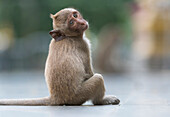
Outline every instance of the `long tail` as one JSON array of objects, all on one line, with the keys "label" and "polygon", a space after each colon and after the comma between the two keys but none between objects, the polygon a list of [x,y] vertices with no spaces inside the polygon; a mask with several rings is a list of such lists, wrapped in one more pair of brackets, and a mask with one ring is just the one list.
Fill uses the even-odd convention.
[{"label": "long tail", "polygon": [[44,105],[45,106],[50,105],[50,98],[48,97],[43,97],[45,98],[41,98],[29,99],[6,99],[0,100],[0,105],[16,105],[31,106],[43,106]]}]

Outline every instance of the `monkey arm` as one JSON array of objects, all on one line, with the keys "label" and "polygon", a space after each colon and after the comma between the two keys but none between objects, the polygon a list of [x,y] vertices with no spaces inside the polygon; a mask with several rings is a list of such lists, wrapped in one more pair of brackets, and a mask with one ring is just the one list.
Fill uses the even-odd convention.
[{"label": "monkey arm", "polygon": [[[85,71],[86,75],[84,75],[88,77],[86,78],[89,78],[93,76],[94,74],[91,60],[91,57],[90,57],[84,66],[85,67]],[[90,56],[90,55],[89,54],[89,56]]]},{"label": "monkey arm", "polygon": [[86,66],[84,78],[84,82],[85,81],[89,79],[94,76],[94,74],[91,64],[88,65],[90,66]]},{"label": "monkey arm", "polygon": [[94,75],[93,71],[91,67],[91,66],[90,64],[88,68],[87,66],[85,70],[84,81],[85,81],[92,77]]}]

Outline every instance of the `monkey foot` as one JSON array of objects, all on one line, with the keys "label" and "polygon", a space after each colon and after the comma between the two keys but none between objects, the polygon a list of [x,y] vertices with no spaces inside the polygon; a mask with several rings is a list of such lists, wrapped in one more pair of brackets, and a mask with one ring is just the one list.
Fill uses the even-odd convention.
[{"label": "monkey foot", "polygon": [[110,104],[115,105],[120,103],[120,100],[114,96],[110,95],[111,96],[105,96],[103,100],[103,103],[101,104],[105,105],[109,105]]}]

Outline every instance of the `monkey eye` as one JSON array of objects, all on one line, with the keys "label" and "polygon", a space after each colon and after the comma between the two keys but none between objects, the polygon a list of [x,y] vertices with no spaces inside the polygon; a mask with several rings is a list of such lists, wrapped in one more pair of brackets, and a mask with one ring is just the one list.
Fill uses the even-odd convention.
[{"label": "monkey eye", "polygon": [[75,14],[74,12],[73,17],[77,18],[78,17],[76,13]]},{"label": "monkey eye", "polygon": [[73,21],[71,19],[69,23],[72,24],[73,24]]}]

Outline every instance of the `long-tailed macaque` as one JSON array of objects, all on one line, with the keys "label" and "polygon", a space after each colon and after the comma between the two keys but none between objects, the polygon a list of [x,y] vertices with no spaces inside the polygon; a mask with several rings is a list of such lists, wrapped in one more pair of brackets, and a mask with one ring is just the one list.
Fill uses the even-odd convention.
[{"label": "long-tailed macaque", "polygon": [[37,99],[28,99],[0,100],[0,105],[58,105],[81,105],[88,100],[91,100],[94,105],[119,104],[120,101],[114,96],[105,96],[105,92],[104,81],[102,75],[95,73],[94,75],[92,67],[90,51],[90,45],[89,41],[85,36],[84,32],[88,27],[88,23],[81,15],[78,11],[72,8],[66,8],[53,15],[51,13],[51,17],[53,20],[53,30],[49,34],[53,37],[49,46],[49,53],[46,61],[45,72],[46,83],[47,83],[50,95],[51,96]]}]

